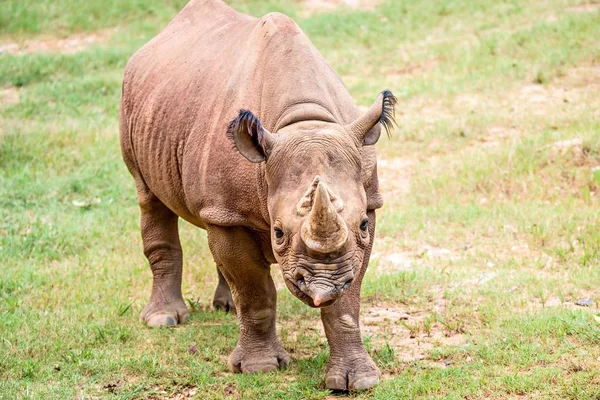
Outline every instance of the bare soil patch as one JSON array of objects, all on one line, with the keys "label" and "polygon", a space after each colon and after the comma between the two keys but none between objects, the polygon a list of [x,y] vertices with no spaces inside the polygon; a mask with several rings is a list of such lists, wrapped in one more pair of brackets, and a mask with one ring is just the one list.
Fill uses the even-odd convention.
[{"label": "bare soil patch", "polygon": [[385,248],[381,249],[376,249],[375,253],[372,254],[372,259],[377,259],[377,272],[381,274],[388,274],[400,271],[408,271],[413,270],[416,266],[420,264],[420,260],[416,259],[412,253],[407,251],[401,251],[387,252],[386,254]]},{"label": "bare soil patch", "polygon": [[[187,388],[185,389],[181,392],[173,395],[173,396],[167,398],[174,400],[178,400],[189,399],[195,398],[196,395],[198,391],[195,387],[191,387],[193,388]],[[166,391],[160,391],[159,393],[162,395],[166,395]]]},{"label": "bare soil patch", "polygon": [[431,313],[442,313],[445,308],[445,300],[440,296],[433,303],[431,312],[407,313],[404,307],[392,304],[374,304],[364,311],[361,320],[361,330],[364,335],[370,336],[373,344],[377,348],[387,344],[393,349],[398,359],[404,362],[427,359],[430,353],[436,346],[455,345],[465,344],[466,339],[462,333],[451,331],[434,319]]},{"label": "bare soil patch", "polygon": [[592,94],[596,94],[600,86],[600,65],[593,64],[572,68],[546,84],[529,84],[517,87],[506,96],[497,96],[501,101],[497,104],[489,103],[492,107],[497,106],[507,108],[515,113],[523,115],[530,115],[547,116],[551,112],[572,110],[587,105],[586,99]]},{"label": "bare soil patch", "polygon": [[380,158],[378,161],[378,167],[385,171],[379,175],[379,179],[380,187],[386,197],[388,196],[392,197],[404,195],[410,192],[411,173],[411,167],[414,161],[406,157],[397,157],[393,158]]},{"label": "bare soil patch", "polygon": [[[443,289],[437,286],[431,294],[435,297],[427,311],[407,312],[406,307],[402,305],[381,303],[371,304],[362,311],[360,319],[360,326],[362,334],[368,337],[371,344],[375,349],[380,349],[387,345],[393,350],[396,357],[403,362],[428,359],[431,351],[436,347],[450,345],[461,345],[466,342],[466,338],[462,333],[450,329],[436,320],[435,314],[442,315],[446,308],[446,301],[443,297]],[[296,358],[310,357],[314,356],[314,342],[325,342],[325,332],[321,321],[303,322],[305,321],[292,320],[278,321],[278,330],[286,348]],[[307,347],[306,342],[309,337],[312,345]],[[286,335],[281,336],[284,330]]]},{"label": "bare soil patch", "polygon": [[434,246],[426,243],[424,244],[411,243],[406,245],[409,250],[402,250],[389,241],[383,240],[386,238],[380,238],[375,241],[374,248],[371,258],[377,261],[377,272],[384,275],[402,271],[409,271],[415,269],[431,260],[458,260],[462,256],[456,251],[446,248]]},{"label": "bare soil patch", "polygon": [[586,4],[582,4],[570,7],[567,8],[567,11],[573,13],[589,13],[594,12],[598,10],[600,10],[600,3],[584,3]]},{"label": "bare soil patch", "polygon": [[438,64],[438,58],[432,58],[419,63],[410,64],[401,68],[395,70],[388,74],[388,76],[396,78],[403,76],[410,75],[414,75],[431,70]]},{"label": "bare soil patch", "polygon": [[96,32],[84,34],[77,34],[64,38],[54,38],[30,40],[25,40],[21,42],[0,43],[0,54],[4,53],[15,54],[49,53],[72,54],[80,52],[85,50],[94,44],[106,41],[112,34],[113,30],[105,30]]},{"label": "bare soil patch", "polygon": [[20,98],[18,89],[14,87],[9,87],[0,91],[0,109],[14,104],[18,104],[20,102]]},{"label": "bare soil patch", "polygon": [[[533,82],[515,86],[503,93],[492,96],[480,93],[464,93],[448,101],[418,97],[403,101],[401,115],[397,116],[399,125],[416,131],[431,129],[442,121],[457,122],[457,116],[469,114],[492,114],[505,121],[487,128],[487,132],[477,132],[479,142],[475,146],[490,149],[496,149],[501,142],[517,139],[523,131],[530,131],[532,122],[544,120],[544,125],[538,124],[540,129],[550,126],[554,129],[560,129],[559,124],[577,120],[580,113],[592,113],[593,118],[600,118],[600,105],[597,94],[600,89],[600,64],[593,63],[578,66],[565,71],[558,76],[542,84]],[[394,179],[399,160],[384,160],[378,164],[381,168],[380,179]],[[393,190],[402,190],[402,183],[397,189],[390,185],[386,185],[384,180],[382,187],[385,199],[388,189],[393,197],[397,193]],[[405,168],[417,164],[418,160],[411,157],[401,161]]]}]

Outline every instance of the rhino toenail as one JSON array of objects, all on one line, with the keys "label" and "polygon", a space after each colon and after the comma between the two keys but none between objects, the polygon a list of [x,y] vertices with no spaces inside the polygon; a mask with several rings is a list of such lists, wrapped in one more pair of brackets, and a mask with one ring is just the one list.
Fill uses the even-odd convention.
[{"label": "rhino toenail", "polygon": [[335,376],[331,376],[326,378],[326,386],[328,389],[337,390],[347,390],[347,379],[344,377],[337,375]]},{"label": "rhino toenail", "polygon": [[364,377],[366,378],[361,378],[351,383],[351,389],[360,390],[368,389],[378,384],[379,382],[379,378],[377,377]]}]

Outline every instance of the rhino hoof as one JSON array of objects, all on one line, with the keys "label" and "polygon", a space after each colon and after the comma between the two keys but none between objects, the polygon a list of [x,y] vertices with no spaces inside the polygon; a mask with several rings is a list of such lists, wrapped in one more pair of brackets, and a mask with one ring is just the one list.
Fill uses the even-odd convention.
[{"label": "rhino hoof", "polygon": [[229,287],[225,285],[219,285],[215,291],[212,304],[215,310],[220,310],[226,312],[231,312],[234,314],[236,313],[236,309],[233,300]]},{"label": "rhino hoof", "polygon": [[344,360],[336,360],[339,362],[330,363],[330,367],[326,376],[326,388],[337,391],[358,390],[362,390],[369,389],[375,386],[379,383],[381,373],[366,353],[364,359],[355,360],[348,362],[344,362]]},{"label": "rhino hoof", "polygon": [[229,299],[225,298],[218,298],[220,299],[215,298],[212,303],[215,310],[218,310],[226,312],[230,312],[234,314],[236,313],[236,309],[232,299],[230,297]]},{"label": "rhino hoof", "polygon": [[250,353],[246,353],[242,348],[238,347],[231,354],[228,361],[229,369],[234,372],[251,373],[270,372],[287,367],[290,361],[290,358],[288,354],[283,348],[275,349],[271,352]]},{"label": "rhino hoof", "polygon": [[160,314],[156,315],[157,314],[150,316],[147,321],[147,325],[151,327],[159,327],[164,326],[171,327],[177,325],[177,322],[176,318],[171,315]]},{"label": "rhino hoof", "polygon": [[368,376],[360,377],[354,381],[350,382],[349,387],[350,390],[362,390],[371,388],[375,386],[379,383],[379,377],[378,375],[376,376]]},{"label": "rhino hoof", "polygon": [[369,389],[375,386],[379,383],[379,374],[363,374],[365,375],[358,376],[348,382],[348,377],[344,377],[339,375],[332,376],[328,375],[326,379],[326,388],[333,390],[339,391],[356,390],[362,390]]},{"label": "rhino hoof", "polygon": [[348,378],[337,375],[335,376],[327,376],[326,381],[326,388],[333,390],[347,390],[348,385],[347,384],[347,379]]},{"label": "rhino hoof", "polygon": [[140,319],[150,327],[172,327],[185,322],[189,319],[189,313],[184,303],[182,306],[176,307],[171,304],[162,306],[153,304],[148,304],[140,316]]}]

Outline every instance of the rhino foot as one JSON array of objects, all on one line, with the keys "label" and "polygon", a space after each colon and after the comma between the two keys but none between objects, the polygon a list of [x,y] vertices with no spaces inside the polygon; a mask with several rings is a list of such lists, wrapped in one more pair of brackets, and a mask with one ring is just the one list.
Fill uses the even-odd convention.
[{"label": "rhino foot", "polygon": [[215,292],[212,303],[214,309],[223,311],[228,312],[236,313],[236,310],[229,287],[222,288],[222,286],[218,286]]},{"label": "rhino foot", "polygon": [[189,317],[189,312],[185,304],[182,300],[169,303],[163,303],[149,302],[140,315],[140,320],[145,323],[150,327],[161,327],[166,326],[170,327],[187,321]]},{"label": "rhino foot", "polygon": [[362,356],[350,359],[346,358],[330,359],[327,370],[326,381],[326,388],[333,390],[339,390],[343,391],[350,390],[362,390],[371,388],[377,385],[381,374],[380,371],[371,359],[367,353]]},{"label": "rhino foot", "polygon": [[236,314],[236,310],[234,302],[232,296],[230,288],[226,280],[221,271],[222,270],[217,269],[219,279],[218,284],[213,297],[212,305],[215,310],[221,310],[227,312],[231,312]]},{"label": "rhino foot", "polygon": [[253,373],[277,371],[275,370],[287,367],[290,361],[289,355],[278,342],[270,348],[263,347],[251,350],[245,350],[243,346],[238,345],[229,357],[228,362],[229,369],[234,372]]}]

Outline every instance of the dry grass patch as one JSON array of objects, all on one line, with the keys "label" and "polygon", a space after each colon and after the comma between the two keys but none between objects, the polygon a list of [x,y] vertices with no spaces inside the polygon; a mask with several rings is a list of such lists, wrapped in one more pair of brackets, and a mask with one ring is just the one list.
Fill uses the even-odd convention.
[{"label": "dry grass patch", "polygon": [[48,53],[73,54],[84,51],[93,45],[106,42],[114,33],[115,29],[107,29],[95,32],[83,34],[76,34],[63,38],[50,38],[28,39],[15,42],[0,43],[0,54],[4,53],[21,55],[39,53]]},{"label": "dry grass patch", "polygon": [[13,87],[9,87],[0,91],[0,107],[6,107],[11,105],[18,104],[20,100],[19,92],[17,88]]},{"label": "dry grass patch", "polygon": [[351,9],[367,11],[373,11],[382,0],[302,0],[301,4],[303,8],[299,15],[306,18],[318,13],[327,12],[332,12],[341,7],[345,7]]},{"label": "dry grass patch", "polygon": [[588,13],[597,12],[600,8],[600,3],[583,3],[585,4],[581,4],[567,8],[567,11],[573,13]]},{"label": "dry grass patch", "polygon": [[397,196],[401,196],[410,192],[411,178],[412,168],[415,161],[407,157],[384,158],[380,157],[377,162],[378,168],[381,172],[379,174],[379,180],[380,188],[385,197],[391,198]]},{"label": "dry grass patch", "polygon": [[406,312],[409,307],[396,305],[392,303],[376,303],[363,310],[361,321],[361,330],[368,339],[369,344],[378,351],[383,348],[388,348],[392,350],[397,360],[403,363],[419,360],[426,360],[431,358],[431,352],[434,348],[444,346],[459,346],[466,343],[466,337],[460,329],[456,330],[446,325],[440,316],[444,314],[447,302],[441,291],[436,293],[437,297],[428,305],[429,309],[412,312]]}]

